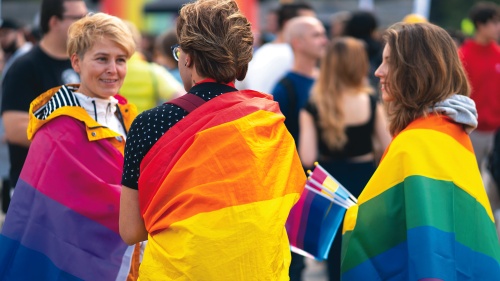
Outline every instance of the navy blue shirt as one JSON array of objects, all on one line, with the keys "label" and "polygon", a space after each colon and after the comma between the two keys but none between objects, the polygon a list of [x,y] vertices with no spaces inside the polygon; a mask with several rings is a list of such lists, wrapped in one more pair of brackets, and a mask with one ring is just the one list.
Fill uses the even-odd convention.
[{"label": "navy blue shirt", "polygon": [[[292,72],[288,72],[285,76],[291,83],[293,85],[295,97],[295,108],[290,109],[291,103],[289,98],[289,94],[285,86],[280,83],[276,84],[272,92],[275,101],[279,103],[280,109],[285,117],[288,119],[293,117],[298,125],[299,111],[306,105],[309,98],[311,89],[313,84],[315,80],[313,78],[296,73]],[[299,128],[290,128],[287,124],[289,122],[286,122],[287,127],[295,141],[298,146]]]}]

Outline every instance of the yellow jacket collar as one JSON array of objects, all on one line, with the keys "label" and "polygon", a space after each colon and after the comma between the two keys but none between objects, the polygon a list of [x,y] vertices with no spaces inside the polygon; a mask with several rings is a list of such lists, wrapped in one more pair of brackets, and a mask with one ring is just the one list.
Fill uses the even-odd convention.
[{"label": "yellow jacket collar", "polygon": [[[82,122],[86,125],[86,129],[88,140],[93,141],[105,138],[115,138],[120,141],[120,134],[98,123],[88,115],[84,108],[80,107],[77,99],[72,92],[79,88],[79,84],[72,84],[55,87],[38,96],[30,105],[29,116],[29,123],[27,132],[28,139],[32,140],[36,132],[44,125],[59,116],[69,116]],[[126,103],[125,99],[120,97],[118,107],[123,118],[124,128],[128,131],[133,120],[137,114],[137,110],[134,105]],[[59,107],[49,109],[51,101],[53,105],[56,100]],[[74,100],[71,99],[73,96]]]}]

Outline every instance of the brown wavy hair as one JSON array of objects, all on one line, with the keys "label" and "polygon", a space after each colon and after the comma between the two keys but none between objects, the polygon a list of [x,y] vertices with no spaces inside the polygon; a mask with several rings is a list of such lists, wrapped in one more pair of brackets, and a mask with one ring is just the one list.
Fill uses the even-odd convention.
[{"label": "brown wavy hair", "polygon": [[384,36],[386,43],[390,48],[388,64],[388,72],[385,86],[393,100],[387,104],[390,125],[389,130],[394,135],[402,131],[410,122],[427,114],[429,108],[438,102],[442,101],[454,94],[458,94],[466,96],[470,96],[470,87],[457,52],[456,46],[448,33],[440,27],[429,23],[417,23],[411,24],[399,23],[390,27]]},{"label": "brown wavy hair", "polygon": [[342,106],[342,98],[347,92],[359,94],[372,92],[372,90],[367,84],[367,77],[369,69],[369,62],[366,48],[363,42],[352,37],[341,37],[332,40],[327,46],[326,54],[322,60],[319,76],[312,89],[312,100],[318,108],[319,125],[322,130],[322,138],[330,149],[335,150],[341,149],[347,141],[347,137],[345,133],[344,110]]},{"label": "brown wavy hair", "polygon": [[251,31],[251,26],[249,21],[240,11],[234,0],[199,0],[182,7],[177,23],[177,35],[180,46],[183,52],[191,55],[195,64],[198,74],[202,76],[215,79],[218,82],[228,83],[236,79],[241,80],[245,78],[248,68],[248,64],[252,58],[253,35]]}]

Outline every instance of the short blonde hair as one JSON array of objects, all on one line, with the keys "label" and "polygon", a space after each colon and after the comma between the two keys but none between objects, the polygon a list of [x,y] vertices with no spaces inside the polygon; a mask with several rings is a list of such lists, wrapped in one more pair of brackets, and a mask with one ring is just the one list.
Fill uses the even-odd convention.
[{"label": "short blonde hair", "polygon": [[93,47],[94,43],[103,38],[107,38],[121,46],[126,51],[128,59],[135,51],[135,42],[129,29],[125,23],[119,18],[103,13],[96,13],[94,14],[89,14],[83,18],[73,23],[70,27],[68,33],[67,51],[70,56],[76,53],[78,56],[83,57],[86,51]]}]

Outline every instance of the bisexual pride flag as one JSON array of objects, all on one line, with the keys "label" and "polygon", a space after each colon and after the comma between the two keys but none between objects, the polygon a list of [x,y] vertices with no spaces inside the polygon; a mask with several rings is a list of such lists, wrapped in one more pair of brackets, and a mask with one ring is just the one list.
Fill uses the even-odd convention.
[{"label": "bisexual pride flag", "polygon": [[319,260],[323,260],[327,258],[332,243],[346,211],[350,207],[355,205],[355,198],[334,178],[328,173],[316,162],[316,166],[313,172],[309,172],[309,176],[304,189],[298,202],[292,209],[288,218],[286,225],[292,251],[305,256]]},{"label": "bisexual pride flag", "polygon": [[0,237],[0,280],[38,280],[126,280],[129,273],[133,249],[120,238],[118,226],[121,171],[123,163],[123,155],[106,138],[90,142],[87,137],[84,123],[67,116],[61,116],[44,125],[37,131],[15,190]]}]

